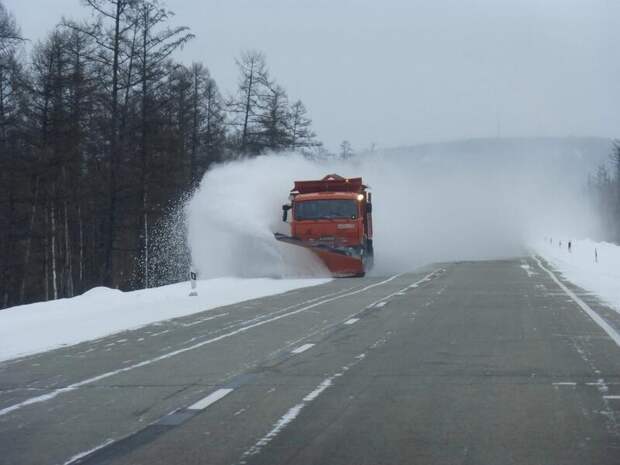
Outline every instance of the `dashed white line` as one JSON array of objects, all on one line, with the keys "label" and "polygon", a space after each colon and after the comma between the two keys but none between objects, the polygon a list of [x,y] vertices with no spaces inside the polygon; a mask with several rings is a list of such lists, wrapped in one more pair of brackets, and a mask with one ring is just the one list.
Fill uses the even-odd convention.
[{"label": "dashed white line", "polygon": [[313,347],[316,344],[311,343],[307,343],[292,350],[291,353],[295,354],[299,354]]},{"label": "dashed white line", "polygon": [[603,398],[605,399],[616,400],[620,400],[620,395],[604,395]]},{"label": "dashed white line", "polygon": [[101,444],[86,451],[76,454],[66,461],[65,461],[63,465],[69,465],[103,448],[114,442],[114,439],[109,439]]},{"label": "dashed white line", "polygon": [[368,290],[385,284],[392,281],[402,275],[396,274],[382,281],[360,288],[356,290],[318,301],[304,307],[244,326],[237,329],[210,339],[205,340],[190,346],[175,350],[147,360],[125,367],[100,374],[69,385],[65,387],[56,389],[46,394],[30,398],[16,404],[0,409],[0,416],[6,415],[29,405],[40,403],[56,398],[58,395],[69,392],[90,384],[97,382],[115,375],[153,364],[157,362],[171,358],[175,356],[231,337],[248,331],[254,328],[262,326],[306,311],[319,306],[350,296],[359,294]]},{"label": "dashed white line", "polygon": [[296,419],[304,407],[321,395],[327,389],[333,385],[334,380],[342,376],[347,371],[362,360],[366,354],[359,354],[354,361],[343,367],[335,374],[325,379],[303,398],[301,402],[290,408],[283,416],[279,418],[268,433],[259,440],[249,449],[243,454],[239,464],[246,464],[248,459],[252,456],[256,455],[293,421]]},{"label": "dashed white line", "polygon": [[381,308],[385,306],[386,304],[387,306],[387,301],[382,301],[378,303],[375,306],[375,308]]},{"label": "dashed white line", "polygon": [[214,403],[218,401],[233,391],[233,389],[229,388],[222,388],[215,391],[204,398],[200,400],[188,407],[188,410],[203,410]]},{"label": "dashed white line", "polygon": [[346,325],[350,325],[354,324],[359,321],[359,318],[351,318],[343,323]]},{"label": "dashed white line", "polygon": [[204,318],[198,319],[197,320],[186,323],[182,323],[181,326],[186,327],[190,327],[204,322],[223,317],[229,315],[229,313],[223,313],[208,317]]}]

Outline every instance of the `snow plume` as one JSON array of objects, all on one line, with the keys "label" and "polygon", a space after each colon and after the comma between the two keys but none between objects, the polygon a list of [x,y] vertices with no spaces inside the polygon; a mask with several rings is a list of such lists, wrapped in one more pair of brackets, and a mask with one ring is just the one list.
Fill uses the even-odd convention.
[{"label": "snow plume", "polygon": [[581,197],[586,174],[568,175],[563,167],[568,165],[552,157],[546,161],[529,157],[473,156],[449,152],[427,156],[409,156],[393,152],[368,154],[344,161],[312,161],[296,154],[277,154],[236,161],[217,166],[206,173],[197,192],[186,206],[188,241],[193,261],[202,277],[229,276],[266,276],[271,277],[320,275],[326,272],[321,263],[307,250],[274,241],[273,232],[288,232],[288,225],[281,221],[281,205],[286,203],[294,180],[317,179],[329,173],[337,173],[346,177],[362,176],[373,192],[375,263],[374,275],[404,271],[432,262],[499,258],[523,254],[523,245],[533,238],[550,234],[555,230],[578,235],[591,233],[594,221]]},{"label": "snow plume", "polygon": [[324,169],[298,155],[272,155],[232,162],[214,167],[205,174],[197,191],[186,207],[188,238],[193,262],[201,277],[231,276],[252,277],[313,276],[326,274],[323,264],[308,251],[278,242],[273,237],[274,232],[289,232],[281,219],[281,205],[288,201],[288,194],[295,179],[324,176]]}]

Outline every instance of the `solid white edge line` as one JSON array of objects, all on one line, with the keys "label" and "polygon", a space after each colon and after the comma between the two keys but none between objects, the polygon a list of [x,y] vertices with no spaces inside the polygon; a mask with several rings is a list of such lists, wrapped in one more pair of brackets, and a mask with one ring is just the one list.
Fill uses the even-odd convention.
[{"label": "solid white edge line", "polygon": [[613,327],[612,327],[599,315],[581,299],[558,279],[553,272],[546,268],[540,261],[536,255],[532,255],[540,268],[545,271],[562,290],[597,324],[601,327],[614,342],[620,347],[620,336]]},{"label": "solid white edge line", "polygon": [[292,350],[291,353],[295,354],[299,354],[311,348],[316,344],[312,343],[307,343]]},{"label": "solid white edge line", "polygon": [[234,336],[275,321],[295,315],[308,310],[337,300],[364,292],[368,290],[389,283],[404,273],[399,273],[379,282],[365,286],[356,290],[318,301],[304,307],[244,326],[232,331],[192,345],[166,353],[151,359],[144,360],[133,365],[100,374],[83,380],[62,388],[55,389],[48,393],[30,398],[16,404],[0,409],[0,416],[6,415],[29,405],[44,402],[53,399],[63,393],[72,391],[86,385],[94,383],[118,374],[123,373],[158,362],[218,341]]},{"label": "solid white edge line", "polygon": [[235,389],[229,388],[222,388],[213,392],[207,396],[200,400],[196,402],[187,408],[189,410],[203,410],[214,403],[218,401],[233,391]]}]

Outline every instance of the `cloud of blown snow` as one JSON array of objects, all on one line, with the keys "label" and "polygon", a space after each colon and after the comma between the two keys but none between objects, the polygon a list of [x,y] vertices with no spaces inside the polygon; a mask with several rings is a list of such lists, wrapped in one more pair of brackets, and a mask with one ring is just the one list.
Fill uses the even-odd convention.
[{"label": "cloud of blown snow", "polygon": [[286,202],[294,180],[317,179],[329,173],[337,173],[347,177],[362,176],[373,192],[375,263],[374,275],[405,271],[430,262],[497,258],[521,255],[529,239],[560,231],[565,234],[587,235],[595,223],[581,197],[584,175],[569,177],[556,158],[540,159],[519,158],[462,156],[447,151],[441,154],[409,156],[397,153],[369,154],[344,161],[311,161],[298,154],[275,154],[218,165],[206,173],[197,191],[186,207],[188,239],[193,261],[202,276],[304,276],[325,274],[326,270],[310,251],[275,241],[273,232],[288,232],[288,224],[281,222],[281,205]]}]

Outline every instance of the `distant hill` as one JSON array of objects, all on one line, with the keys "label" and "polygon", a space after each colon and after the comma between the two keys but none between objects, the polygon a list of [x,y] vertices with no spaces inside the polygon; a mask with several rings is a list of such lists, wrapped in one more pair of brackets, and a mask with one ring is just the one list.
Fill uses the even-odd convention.
[{"label": "distant hill", "polygon": [[434,164],[442,162],[448,163],[453,167],[477,166],[484,165],[488,167],[499,164],[505,167],[516,166],[532,168],[538,166],[545,169],[561,168],[564,173],[570,172],[584,176],[594,171],[602,164],[609,164],[613,140],[608,138],[592,137],[542,137],[538,138],[491,138],[471,139],[407,146],[385,149],[380,152],[387,158],[402,157],[411,162]]}]

